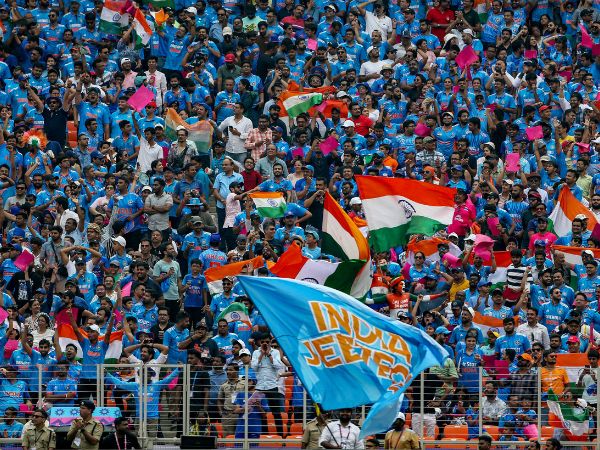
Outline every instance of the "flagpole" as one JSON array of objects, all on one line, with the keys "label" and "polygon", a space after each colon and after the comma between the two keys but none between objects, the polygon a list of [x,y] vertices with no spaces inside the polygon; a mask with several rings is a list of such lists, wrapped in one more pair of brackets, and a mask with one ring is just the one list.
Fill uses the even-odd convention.
[{"label": "flagpole", "polygon": [[245,365],[244,389],[245,400],[244,405],[245,403],[244,410],[245,408],[244,415],[244,448],[249,448],[248,439],[248,421],[249,417],[248,394],[248,384],[250,365]]}]

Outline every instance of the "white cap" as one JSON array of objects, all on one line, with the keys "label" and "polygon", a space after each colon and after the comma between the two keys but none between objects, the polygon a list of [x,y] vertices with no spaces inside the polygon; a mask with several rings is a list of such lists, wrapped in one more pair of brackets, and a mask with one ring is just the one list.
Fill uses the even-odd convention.
[{"label": "white cap", "polygon": [[495,150],[495,144],[493,142],[489,141],[483,144],[483,146],[488,146],[493,147],[491,148]]},{"label": "white cap", "polygon": [[379,48],[378,47],[370,46],[367,50],[367,55],[373,50],[379,50]]},{"label": "white cap", "polygon": [[141,190],[141,192],[148,191],[152,192],[152,187],[145,185],[147,186],[144,186]]},{"label": "white cap", "polygon": [[463,34],[468,34],[472,36],[474,36],[474,34],[472,30],[470,29],[465,29],[464,31],[463,29]]},{"label": "white cap", "polygon": [[583,220],[587,220],[589,218],[584,214],[581,213],[577,215],[576,214],[575,219]]},{"label": "white cap", "polygon": [[232,28],[228,27],[224,27],[222,30],[222,34],[223,36],[228,35],[232,35],[233,33]]},{"label": "white cap", "polygon": [[238,354],[240,357],[244,355],[246,355],[251,356],[251,352],[246,348],[244,348],[240,350]]},{"label": "white cap", "polygon": [[471,234],[465,239],[465,241],[469,240],[467,241],[475,241],[476,237],[475,234]]},{"label": "white cap", "polygon": [[449,234],[448,237],[448,238],[453,237],[457,238],[460,237],[456,234],[458,233],[453,232]]},{"label": "white cap", "polygon": [[449,33],[451,34],[446,34],[444,37],[444,45],[452,39],[457,37],[456,35]]},{"label": "white cap", "polygon": [[401,419],[402,421],[406,421],[405,414],[401,412],[398,412],[396,416],[396,419]]},{"label": "white cap", "polygon": [[180,125],[176,127],[176,131],[180,131],[182,130],[187,131],[186,127],[182,126],[184,125]]},{"label": "white cap", "polygon": [[195,7],[191,6],[187,8],[186,7],[185,11],[192,14],[196,15],[197,13],[197,9]]},{"label": "white cap", "polygon": [[345,120],[343,124],[342,123],[342,128],[353,127],[355,127],[355,125],[353,121],[351,120]]},{"label": "white cap", "polygon": [[594,255],[593,251],[589,250],[585,250],[581,252],[583,253],[581,254],[586,254],[590,256],[594,257]]},{"label": "white cap", "polygon": [[124,237],[120,236],[119,236],[115,238],[112,238],[112,241],[116,242],[121,245],[121,246],[126,247],[126,241]]},{"label": "white cap", "polygon": [[514,184],[513,180],[509,179],[505,179],[502,181],[512,186]]},{"label": "white cap", "polygon": [[346,91],[340,91],[336,94],[336,98],[341,98],[347,96],[348,96],[348,95]]},{"label": "white cap", "polygon": [[99,333],[101,331],[99,326],[95,324],[88,326],[88,329],[91,331],[95,331]]},{"label": "white cap", "polygon": [[551,161],[551,160],[550,156],[546,155],[542,156],[541,156],[540,160],[543,161]]},{"label": "white cap", "polygon": [[358,205],[362,204],[362,200],[358,197],[353,197],[350,201],[350,205]]},{"label": "white cap", "polygon": [[123,58],[122,58],[120,62],[121,64],[121,65],[127,62],[131,63],[131,59],[127,57]]},{"label": "white cap", "polygon": [[473,317],[475,316],[475,312],[473,308],[471,306],[465,305],[463,306],[463,310],[465,310],[466,309],[471,315]]}]

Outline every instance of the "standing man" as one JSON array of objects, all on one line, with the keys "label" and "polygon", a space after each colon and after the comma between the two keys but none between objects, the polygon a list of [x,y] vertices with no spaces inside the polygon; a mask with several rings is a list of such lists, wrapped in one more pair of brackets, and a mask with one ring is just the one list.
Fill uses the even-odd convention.
[{"label": "standing man", "polygon": [[67,434],[67,440],[72,442],[71,448],[83,450],[99,450],[100,439],[103,433],[104,428],[102,424],[91,417],[96,406],[93,401],[85,400],[80,403],[80,418],[75,419],[72,423],[69,431]]},{"label": "standing man", "polygon": [[243,103],[236,102],[233,107],[234,115],[226,118],[221,123],[217,129],[222,133],[227,130],[226,155],[230,157],[242,165],[246,156],[248,156],[248,152],[245,147],[245,143],[248,136],[253,127],[252,121],[248,118],[244,116],[245,109]]},{"label": "standing man", "polygon": [[364,442],[359,438],[360,428],[351,422],[352,410],[349,408],[340,410],[339,416],[339,420],[331,422],[326,426],[321,435],[320,441],[320,445],[327,449],[364,449]]},{"label": "standing man", "polygon": [[226,214],[225,213],[225,207],[226,199],[230,192],[229,187],[232,182],[237,182],[243,185],[243,176],[234,171],[234,160],[229,157],[225,157],[222,164],[222,171],[216,177],[213,186],[213,194],[216,199],[216,207],[219,231],[223,229]]},{"label": "standing man", "polygon": [[45,422],[49,415],[42,409],[35,409],[32,415],[32,422],[34,426],[28,428],[23,435],[22,440],[22,444],[23,450],[55,450],[56,446],[56,436],[54,431],[48,427],[45,426]]},{"label": "standing man", "polygon": [[151,232],[156,230],[161,232],[163,236],[163,240],[166,241],[170,238],[170,233],[169,212],[173,204],[173,200],[172,196],[164,191],[166,184],[164,178],[156,178],[153,183],[153,193],[148,196],[145,201],[144,211],[148,216],[148,228]]},{"label": "standing man", "polygon": [[[275,420],[276,429],[278,434],[282,436],[283,428],[281,413],[283,402],[278,388],[279,380],[279,372],[285,369],[279,351],[271,347],[271,340],[269,334],[264,334],[260,340],[260,347],[252,354],[251,368],[255,371],[257,380],[256,390],[263,393]],[[263,430],[267,430],[266,423],[263,423]]]}]

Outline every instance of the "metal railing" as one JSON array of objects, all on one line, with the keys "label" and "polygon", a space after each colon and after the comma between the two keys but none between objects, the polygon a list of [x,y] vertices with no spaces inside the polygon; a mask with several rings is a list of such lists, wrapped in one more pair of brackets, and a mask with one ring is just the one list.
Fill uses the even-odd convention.
[{"label": "metal railing", "polygon": [[[402,408],[406,415],[407,423],[418,435],[424,448],[477,448],[477,436],[486,433],[491,435],[497,448],[526,448],[531,440],[544,441],[552,437],[558,438],[565,448],[600,449],[600,444],[596,438],[600,414],[600,394],[597,388],[600,370],[586,367],[558,369],[554,372],[536,367],[515,376],[514,370],[486,370],[478,366],[469,371],[459,368],[457,381],[453,374],[453,367],[433,369],[415,379],[407,390]],[[192,377],[198,373],[188,365],[103,364],[95,367],[97,383],[94,387],[97,409],[95,414],[104,413],[105,431],[112,431],[111,421],[117,416],[127,416],[131,427],[145,447],[150,448],[156,444],[177,447],[181,436],[197,433],[198,414],[204,414],[204,409],[192,406]],[[282,433],[277,432],[274,416],[266,414],[264,428],[256,427],[257,415],[245,420],[253,413],[245,399],[254,398],[246,378],[241,378],[235,389],[236,402],[242,408],[237,420],[235,433],[225,433],[216,413],[216,406],[209,397],[207,410],[210,420],[219,435],[219,447],[241,446],[245,449],[258,442],[264,445],[298,447],[307,422],[315,416],[311,414],[312,403],[304,390],[296,386],[295,397],[290,394],[291,383],[287,383],[282,399],[284,406],[281,425]],[[71,421],[78,413],[79,393],[61,406],[62,419],[56,416],[57,410],[46,397],[54,378],[44,366],[19,366],[18,380],[27,382],[32,403],[49,410],[51,424],[58,430],[67,431]],[[368,405],[356,409],[354,419],[360,425],[370,410]],[[20,443],[18,438],[0,437],[0,445]],[[28,421],[28,412],[20,406],[17,421]],[[554,387],[557,398],[548,395],[550,386]],[[559,411],[571,422],[560,421]]]}]

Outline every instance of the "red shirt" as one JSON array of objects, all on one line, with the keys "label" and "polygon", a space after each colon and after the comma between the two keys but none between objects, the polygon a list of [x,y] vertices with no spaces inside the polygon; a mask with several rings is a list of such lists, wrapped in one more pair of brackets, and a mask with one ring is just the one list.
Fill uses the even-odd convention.
[{"label": "red shirt", "polygon": [[244,170],[239,173],[242,175],[244,182],[244,190],[246,191],[252,189],[262,182],[262,176],[255,170],[249,171]]},{"label": "red shirt", "polygon": [[[433,8],[426,14],[426,19],[430,21],[432,24],[436,24],[447,25],[455,20],[455,15],[453,11],[449,9],[443,12],[437,8]],[[446,34],[445,28],[439,28],[435,26],[432,26],[431,33],[435,35],[439,39],[442,46],[444,45],[444,37]]]},{"label": "red shirt", "polygon": [[373,121],[367,117],[363,115],[361,115],[356,119],[352,118],[350,119],[355,125],[355,131],[359,134],[363,136],[366,136],[369,132],[369,128],[373,125]]}]

